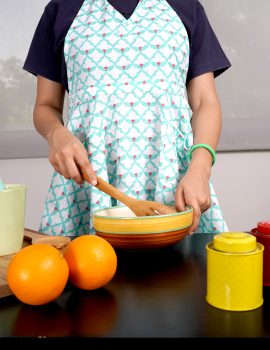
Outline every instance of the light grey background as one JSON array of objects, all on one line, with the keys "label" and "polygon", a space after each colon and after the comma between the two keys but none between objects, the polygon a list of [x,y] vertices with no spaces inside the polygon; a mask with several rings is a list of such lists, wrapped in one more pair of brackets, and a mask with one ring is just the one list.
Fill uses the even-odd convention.
[{"label": "light grey background", "polygon": [[223,110],[223,128],[220,143],[220,149],[270,149],[270,39],[270,23],[269,19],[270,5],[270,0],[202,0],[201,2],[204,6],[211,24],[221,44],[232,64],[231,68],[221,77],[216,79]]},{"label": "light grey background", "polygon": [[[234,66],[216,80],[223,109],[223,127],[221,149],[235,149],[234,154],[219,154],[213,172],[213,183],[221,206],[230,229],[247,231],[256,226],[257,221],[270,220],[270,188],[269,184],[270,162],[270,152],[237,152],[237,150],[246,149],[270,148],[269,112],[270,108],[270,78],[269,74],[270,48],[270,23],[269,18],[270,0],[202,0],[211,23],[224,49]],[[28,189],[27,195],[26,226],[34,229],[38,228],[45,198],[53,169],[46,158],[32,159],[33,157],[44,156],[47,152],[47,146],[40,136],[33,131],[31,137],[31,131],[19,132],[14,131],[9,133],[4,131],[1,135],[3,111],[0,102],[0,158],[18,158],[29,157],[29,159],[14,159],[0,160],[0,175],[6,183],[19,183],[26,184]],[[25,56],[38,20],[47,1],[43,0],[0,0],[0,31],[1,35],[0,60],[5,60],[13,55],[23,60]],[[34,101],[34,80],[29,75],[25,74],[31,81],[32,87],[27,93]],[[21,123],[14,124],[18,128],[26,129],[32,126],[29,112],[27,128]],[[3,78],[0,73],[0,85]]]},{"label": "light grey background", "polygon": [[[224,50],[232,64],[232,68],[216,79],[218,91],[222,105],[223,115],[223,126],[219,150],[261,150],[270,149],[270,66],[270,23],[268,19],[270,11],[270,0],[260,0],[259,3],[253,0],[201,0],[211,24]],[[44,142],[34,131],[24,133],[25,130],[33,130],[32,112],[35,96],[35,78],[21,70],[21,66],[25,58],[38,21],[48,0],[14,0],[4,1],[0,0],[0,30],[1,34],[0,57],[0,158],[21,157],[35,157],[47,155],[47,148]],[[21,136],[15,134],[19,130]],[[4,89],[5,85],[9,89]]]},{"label": "light grey background", "polygon": [[49,1],[50,0],[7,0],[9,1],[0,0],[0,28],[1,36],[0,55],[0,59],[6,59],[11,56],[14,56],[20,59],[24,59],[31,41],[35,28],[44,8]]}]

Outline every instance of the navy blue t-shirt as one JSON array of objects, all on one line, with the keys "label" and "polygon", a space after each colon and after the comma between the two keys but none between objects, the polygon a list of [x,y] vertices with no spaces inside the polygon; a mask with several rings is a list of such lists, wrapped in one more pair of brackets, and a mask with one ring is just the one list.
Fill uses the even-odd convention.
[{"label": "navy blue t-shirt", "polygon": [[[44,12],[37,26],[23,69],[35,75],[39,75],[51,80],[62,84],[68,92],[68,84],[66,64],[64,56],[64,44],[65,38],[70,27],[85,0],[51,0],[45,8]],[[192,79],[202,74],[213,71],[215,78],[231,66],[210,24],[203,7],[198,0],[167,0],[168,3],[180,17],[188,33],[190,44],[190,55],[189,68],[187,76],[187,82]],[[106,0],[127,19],[132,13],[138,4],[138,0]]]}]

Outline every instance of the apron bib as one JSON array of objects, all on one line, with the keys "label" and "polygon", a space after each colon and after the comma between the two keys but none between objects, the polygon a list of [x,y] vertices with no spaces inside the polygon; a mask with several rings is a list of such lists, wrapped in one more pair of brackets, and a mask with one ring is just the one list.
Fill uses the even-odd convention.
[{"label": "apron bib", "polygon": [[[194,142],[190,122],[192,114],[186,95],[186,79],[189,63],[189,39],[185,28],[180,18],[165,0],[141,0],[132,15],[127,19],[123,16],[106,0],[85,0],[66,36],[64,50],[67,67],[69,87],[68,129],[79,138],[88,152],[90,163],[99,176],[134,198],[158,201],[167,204],[173,204],[177,185],[186,172],[188,165],[187,153]],[[55,172],[51,184],[46,200],[40,231],[48,234],[75,236],[94,233],[91,216],[95,210],[121,204],[89,184],[79,185]],[[203,214],[197,232],[222,232],[227,230],[212,184],[210,183],[212,202],[211,208]]]}]

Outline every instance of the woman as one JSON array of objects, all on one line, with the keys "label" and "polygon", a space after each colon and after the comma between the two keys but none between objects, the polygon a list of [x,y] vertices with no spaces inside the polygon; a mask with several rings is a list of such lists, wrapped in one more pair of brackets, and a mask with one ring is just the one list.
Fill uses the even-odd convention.
[{"label": "woman", "polygon": [[[37,76],[37,97],[34,112],[34,124],[38,132],[49,142],[49,159],[55,170],[44,208],[40,231],[52,235],[81,235],[93,232],[91,216],[96,209],[119,204],[96,188],[96,174],[131,196],[175,205],[182,212],[188,204],[194,208],[194,218],[190,232],[219,232],[228,230],[210,180],[211,171],[221,130],[221,111],[214,78],[231,66],[213,31],[202,6],[198,0],[139,0],[126,1],[118,0],[53,0],[47,5],[35,33],[24,67],[28,71]],[[69,93],[68,123],[65,127],[62,116],[65,92]],[[82,171],[90,175],[92,186],[83,182]]]}]

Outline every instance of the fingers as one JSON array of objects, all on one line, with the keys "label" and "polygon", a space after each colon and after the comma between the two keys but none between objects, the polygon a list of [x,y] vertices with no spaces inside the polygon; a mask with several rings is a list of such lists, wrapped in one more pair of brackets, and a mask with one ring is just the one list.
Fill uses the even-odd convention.
[{"label": "fingers", "polygon": [[55,170],[67,179],[73,179],[76,183],[81,184],[83,183],[85,179],[93,185],[97,185],[97,180],[96,175],[90,164],[88,157],[88,154],[84,146],[78,138],[65,128],[57,129],[59,131],[54,133],[54,137],[50,139],[49,144],[49,152],[50,150],[49,160]]},{"label": "fingers", "polygon": [[94,171],[89,162],[87,153],[82,144],[81,147],[70,148],[66,150],[67,149],[62,149],[61,152],[54,153],[53,155],[50,155],[49,160],[52,165],[56,171],[66,179],[70,179],[74,180],[78,184],[83,184],[85,180],[95,186],[97,183],[96,175]]},{"label": "fingers", "polygon": [[51,161],[50,162],[56,172],[62,175],[62,173],[59,166],[55,163]]},{"label": "fingers", "polygon": [[201,215],[201,206],[199,200],[194,196],[190,195],[190,193],[185,193],[185,188],[183,188],[180,184],[177,189],[175,199],[175,205],[177,210],[180,211],[185,211],[187,205],[191,206],[193,209],[193,221],[191,226],[189,230],[189,234],[192,234],[197,228],[199,224]]},{"label": "fingers", "polygon": [[175,200],[175,206],[177,211],[180,212],[184,211],[186,210],[186,206],[185,202],[184,195],[182,188],[180,188],[182,187],[178,188],[176,193]]},{"label": "fingers", "polygon": [[201,212],[202,213],[203,213],[210,208],[211,204],[211,196],[209,184],[208,185],[202,192],[197,195],[197,199]]},{"label": "fingers", "polygon": [[81,156],[76,155],[75,158],[76,164],[77,164],[84,179],[85,180],[95,186],[97,185],[97,178],[96,174],[91,165],[85,153],[85,156],[79,155]]},{"label": "fingers", "polygon": [[59,173],[64,177],[66,178],[64,179],[69,179],[71,178],[68,172],[64,163],[60,163],[58,167],[59,167],[60,171]]},{"label": "fingers", "polygon": [[211,202],[210,197],[208,200],[208,198],[204,200],[200,200],[196,198],[189,200],[186,201],[186,204],[191,206],[193,209],[193,222],[189,232],[191,234],[195,231],[196,231],[199,225],[200,221],[201,215],[210,208],[211,204]]},{"label": "fingers", "polygon": [[194,233],[199,225],[201,214],[201,210],[198,202],[197,201],[193,201],[187,204],[193,208],[193,221],[189,231],[189,235],[190,234]]},{"label": "fingers", "polygon": [[72,158],[68,158],[70,159],[67,159],[63,162],[56,163],[53,165],[55,170],[66,179],[68,180],[70,179],[74,180],[77,184],[83,184],[84,181],[79,171],[79,170],[74,161]]},{"label": "fingers", "polygon": [[59,156],[58,155],[54,155],[54,157],[50,156],[49,159],[50,162],[56,172],[63,176],[67,179],[70,179],[70,177],[65,166],[64,162],[61,161]]},{"label": "fingers", "polygon": [[69,178],[73,179],[77,184],[83,184],[84,182],[84,180],[73,158],[71,158],[66,160],[65,164]]}]

